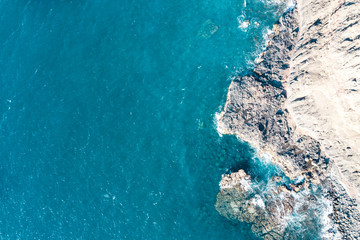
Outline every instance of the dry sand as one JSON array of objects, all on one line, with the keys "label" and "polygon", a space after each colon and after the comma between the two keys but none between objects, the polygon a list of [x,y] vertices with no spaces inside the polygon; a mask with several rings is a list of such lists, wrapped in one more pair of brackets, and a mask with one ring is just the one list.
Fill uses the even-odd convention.
[{"label": "dry sand", "polygon": [[359,192],[360,188],[360,87],[360,1],[310,0],[298,0],[299,14],[299,39],[291,63],[291,72],[287,88],[288,94],[287,106],[296,124],[296,131],[310,136],[319,141],[324,148],[327,156],[334,161],[333,174],[337,174],[347,190],[350,196],[360,200]]}]

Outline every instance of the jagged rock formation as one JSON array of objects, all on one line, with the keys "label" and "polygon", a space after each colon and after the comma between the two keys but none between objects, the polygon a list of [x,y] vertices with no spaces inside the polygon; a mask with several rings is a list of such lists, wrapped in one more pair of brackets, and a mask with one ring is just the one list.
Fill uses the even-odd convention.
[{"label": "jagged rock formation", "polygon": [[[274,27],[274,34],[268,46],[258,60],[253,73],[237,77],[230,85],[225,107],[220,116],[219,125],[223,134],[235,134],[255,147],[261,152],[271,153],[274,162],[280,165],[288,177],[293,178],[302,175],[306,179],[305,184],[322,184],[324,193],[333,203],[332,219],[337,225],[344,239],[360,239],[360,214],[357,204],[360,181],[360,95],[357,88],[360,69],[360,47],[355,44],[360,41],[360,2],[352,1],[331,1],[299,0],[295,9],[285,13]],[[226,216],[226,211],[232,209],[223,207],[220,213]],[[233,194],[227,196],[240,197]]]},{"label": "jagged rock formation", "polygon": [[266,203],[263,200],[254,190],[251,186],[252,185],[250,176],[246,174],[243,170],[230,174],[224,175],[220,183],[220,192],[217,198],[216,208],[220,214],[231,220],[236,220],[253,224],[252,225],[252,230],[255,234],[264,238],[265,239],[282,239],[286,228],[286,217],[293,213],[295,203],[294,198],[287,189],[283,187],[279,187],[278,190],[274,187],[272,194],[269,194]]},{"label": "jagged rock formation", "polygon": [[235,134],[245,141],[249,142],[263,152],[270,152],[283,167],[288,176],[293,177],[303,174],[307,177],[311,177],[312,181],[319,181],[318,168],[326,169],[328,160],[323,153],[319,142],[306,135],[300,135],[295,132],[296,127],[293,122],[285,105],[287,98],[287,92],[284,86],[287,82],[289,77],[290,59],[293,54],[297,39],[299,30],[297,20],[297,11],[293,10],[282,17],[276,27],[277,34],[273,36],[266,50],[262,55],[252,74],[238,77],[232,82],[229,88],[226,105],[224,110],[220,116],[220,121],[221,127],[224,133]]},{"label": "jagged rock formation", "polygon": [[[258,236],[266,240],[299,239],[313,239],[317,232],[321,228],[326,228],[325,230],[334,234],[327,234],[332,237],[336,236],[336,227],[330,224],[326,226],[315,218],[324,216],[324,211],[327,206],[320,198],[304,188],[302,181],[291,186],[287,186],[280,176],[273,176],[266,184],[266,186],[259,187],[258,183],[252,181],[250,176],[246,174],[242,169],[237,172],[224,175],[220,183],[220,191],[217,197],[217,202],[215,206],[218,212],[230,220],[250,223],[252,231]],[[304,189],[299,192],[297,192],[300,188]]]}]

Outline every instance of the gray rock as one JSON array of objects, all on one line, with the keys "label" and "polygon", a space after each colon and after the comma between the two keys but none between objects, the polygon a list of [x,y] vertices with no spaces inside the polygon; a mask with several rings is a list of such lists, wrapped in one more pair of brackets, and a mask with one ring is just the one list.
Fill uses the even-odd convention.
[{"label": "gray rock", "polygon": [[[265,239],[295,239],[285,235],[284,219],[294,211],[294,200],[293,196],[312,185],[321,185],[324,190],[324,195],[332,202],[333,210],[331,220],[336,223],[344,239],[360,239],[360,214],[356,204],[349,196],[338,180],[330,174],[333,161],[326,156],[323,148],[319,142],[310,136],[302,134],[296,131],[296,126],[288,112],[286,102],[287,98],[286,85],[289,84],[290,67],[295,48],[302,48],[296,45],[299,39],[298,12],[296,8],[284,14],[274,28],[274,34],[268,46],[259,59],[256,60],[257,64],[252,73],[237,77],[230,85],[224,110],[220,115],[219,124],[223,133],[236,135],[259,150],[259,153],[266,152],[271,154],[274,162],[280,165],[286,175],[292,179],[301,176],[306,180],[300,185],[293,185],[291,193],[281,186],[264,203],[263,208],[256,204],[256,198],[251,187],[251,179],[242,171],[224,176],[220,184],[221,188],[217,198],[216,208],[220,214],[232,220],[237,220],[252,223],[252,230],[259,236]],[[306,213],[312,206],[302,205],[296,207],[298,211]],[[303,96],[293,101],[302,101]],[[315,200],[308,203],[317,204]],[[291,78],[296,82],[296,76]],[[280,194],[284,198],[278,198]],[[308,199],[312,199],[309,194]]]},{"label": "gray rock", "polygon": [[217,202],[215,206],[218,212],[230,220],[250,223],[252,231],[258,236],[267,239],[286,239],[286,236],[292,231],[289,231],[288,219],[295,213],[309,209],[309,203],[315,198],[310,194],[303,195],[306,199],[303,201],[295,201],[296,192],[289,190],[279,182],[277,178],[274,178],[269,181],[266,188],[261,192],[257,192],[256,183],[252,183],[250,176],[246,174],[242,169],[237,172],[223,175],[220,185],[220,191],[217,197]]}]

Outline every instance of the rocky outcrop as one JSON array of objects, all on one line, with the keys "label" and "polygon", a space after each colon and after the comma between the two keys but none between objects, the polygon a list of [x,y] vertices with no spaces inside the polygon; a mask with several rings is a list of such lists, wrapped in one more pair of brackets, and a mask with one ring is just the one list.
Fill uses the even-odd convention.
[{"label": "rocky outcrop", "polygon": [[313,193],[305,190],[303,185],[303,181],[290,185],[286,185],[280,176],[274,176],[263,186],[259,187],[258,183],[252,181],[250,176],[246,174],[242,169],[237,172],[224,175],[220,183],[220,191],[217,197],[217,202],[215,206],[218,212],[230,220],[245,222],[251,224],[251,229],[257,236],[267,240],[298,239],[315,239],[318,229],[325,228],[327,232],[333,232],[329,235],[333,240],[336,235],[336,227],[330,224],[326,226],[315,218],[324,216],[327,205]]},{"label": "rocky outcrop", "polygon": [[239,171],[231,174],[224,175],[220,183],[220,191],[217,198],[216,208],[220,214],[231,220],[236,220],[253,224],[252,225],[252,230],[255,234],[264,238],[265,239],[283,239],[284,234],[286,227],[286,217],[293,213],[295,203],[294,198],[286,188],[282,187],[268,195],[268,199],[264,202],[261,196],[256,193],[255,189],[252,188],[252,184],[250,176],[246,174],[243,170]]},{"label": "rocky outcrop", "polygon": [[314,139],[306,135],[300,135],[296,133],[295,128],[296,128],[286,107],[287,93],[285,86],[289,77],[290,62],[298,37],[299,30],[297,20],[297,11],[296,9],[284,15],[276,26],[276,30],[277,34],[273,36],[266,50],[261,56],[259,62],[252,73],[244,76],[237,77],[231,84],[229,88],[226,105],[220,116],[220,125],[223,133],[234,134],[238,135],[241,139],[250,143],[262,152],[267,152],[271,153],[277,163],[281,165],[288,176],[294,178],[302,174],[313,181],[319,182],[319,174],[320,168],[325,170],[327,168],[328,160],[325,156],[319,143]]},{"label": "rocky outcrop", "polygon": [[[353,126],[360,127],[360,117],[357,122],[351,121],[350,129],[345,128],[347,134],[341,134],[335,131],[338,127],[343,128],[344,124],[336,125],[346,119],[353,119],[360,111],[358,103],[360,96],[355,90],[344,91],[345,88],[336,89],[342,84],[335,84],[334,75],[339,80],[343,80],[344,86],[348,86],[347,80],[358,82],[354,74],[360,72],[356,44],[358,40],[355,29],[360,26],[360,3],[352,1],[330,1],[300,0],[295,9],[286,12],[274,27],[274,34],[266,49],[256,62],[253,72],[237,77],[230,85],[225,106],[218,123],[223,134],[235,134],[258,149],[260,153],[265,152],[269,153],[275,163],[280,165],[286,175],[292,179],[301,176],[305,179],[304,186],[321,185],[325,196],[332,202],[333,212],[329,217],[336,223],[344,239],[360,239],[360,213],[357,205],[359,180],[358,173],[359,157],[357,139],[360,135]],[[244,193],[238,194],[240,187],[230,188],[221,188],[219,195],[222,196],[217,208],[222,215],[234,220],[234,202],[243,206]],[[254,231],[263,233],[263,228],[257,226],[257,218],[271,215],[271,210],[267,208],[262,212],[256,207],[246,205],[246,214],[236,214],[238,220],[252,222]],[[276,226],[284,216],[276,216],[274,221],[265,225],[273,227],[278,234],[282,233]],[[348,107],[357,114],[352,116],[348,112],[339,114],[339,105]],[[231,183],[234,176],[225,176],[222,181]],[[342,74],[340,70],[348,70],[353,66],[351,73]],[[340,94],[330,95],[334,88]],[[346,97],[340,98],[343,92],[350,93]],[[339,101],[328,98],[332,96],[339,97]],[[327,107],[327,112],[335,111],[331,115],[322,110]],[[321,86],[324,86],[324,91],[321,95]],[[348,60],[335,60],[340,57]],[[330,88],[325,86],[329,80]],[[350,99],[354,94],[358,94],[352,100]],[[326,62],[327,56],[332,61]],[[354,141],[347,139],[349,135]],[[334,46],[333,40],[338,41]],[[253,214],[253,218],[247,216]]]}]

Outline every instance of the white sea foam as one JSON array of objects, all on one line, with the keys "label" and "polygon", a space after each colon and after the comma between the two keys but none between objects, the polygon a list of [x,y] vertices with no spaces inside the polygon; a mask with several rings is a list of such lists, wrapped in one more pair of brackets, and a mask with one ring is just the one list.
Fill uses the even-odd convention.
[{"label": "white sea foam", "polygon": [[260,161],[264,164],[269,165],[267,164],[272,164],[272,158],[271,154],[270,154],[266,152],[264,154],[263,152],[260,156]]},{"label": "white sea foam", "polygon": [[218,113],[215,113],[214,121],[216,128],[216,130],[220,137],[222,137],[225,133],[226,135],[225,127],[224,127],[222,122],[220,121],[220,117],[221,113],[220,112],[216,112]]},{"label": "white sea foam", "polygon": [[254,62],[251,64],[257,64],[261,62],[262,60],[262,55],[269,43],[271,39],[271,35],[275,33],[271,30],[271,29],[267,27],[262,32],[262,37],[263,41],[259,44],[257,45],[257,49],[253,55],[255,58]]},{"label": "white sea foam", "polygon": [[[268,27],[263,31],[262,36],[263,41],[262,42],[258,44],[257,49],[253,55],[255,59],[254,63],[257,64],[261,62],[262,60],[262,55],[264,51],[268,45],[271,40],[271,35],[274,34],[274,33],[271,28]],[[262,0],[265,4],[270,5],[276,5],[279,7],[278,14],[282,14],[286,12],[295,8],[296,4],[295,0],[289,0],[285,2],[282,0]],[[255,21],[254,23],[255,27],[257,27],[261,24]]]},{"label": "white sea foam", "polygon": [[287,3],[287,11],[292,10],[295,8],[296,4],[297,3],[293,0],[289,0]]},{"label": "white sea foam", "polygon": [[264,49],[266,48],[271,40],[271,35],[275,33],[271,30],[273,29],[268,28],[267,27],[263,33],[264,38],[263,36],[265,42]]},{"label": "white sea foam", "polygon": [[252,186],[251,188],[250,182],[245,179],[241,179],[239,182],[246,192],[247,191],[252,191]]},{"label": "white sea foam", "polygon": [[322,197],[319,201],[323,206],[321,209],[320,213],[321,213],[319,218],[322,226],[322,229],[320,234],[323,240],[324,239],[331,239],[335,240],[342,239],[342,237],[337,227],[334,223],[330,218],[330,214],[334,213],[333,212],[333,203],[329,200],[324,197]]},{"label": "white sea foam", "polygon": [[[284,5],[284,1],[282,0],[263,0],[261,1],[269,5],[276,5],[280,6]],[[291,4],[295,4],[294,0],[290,0],[286,2],[286,6],[291,6]]]},{"label": "white sea foam", "polygon": [[305,177],[301,175],[302,176],[298,176],[294,181],[295,184],[298,184],[304,181]]},{"label": "white sea foam", "polygon": [[239,24],[238,28],[243,29],[241,30],[246,31],[250,24],[250,21],[249,20],[245,20],[241,22],[239,22]]},{"label": "white sea foam", "polygon": [[256,194],[258,195],[255,195],[253,199],[253,203],[263,209],[265,209],[265,204],[261,197],[259,196],[261,195]]},{"label": "white sea foam", "polygon": [[245,20],[246,16],[245,15],[241,15],[237,17],[238,25],[239,23],[238,28],[244,31],[247,31],[248,26],[249,28],[250,22],[250,21],[246,19]]}]

